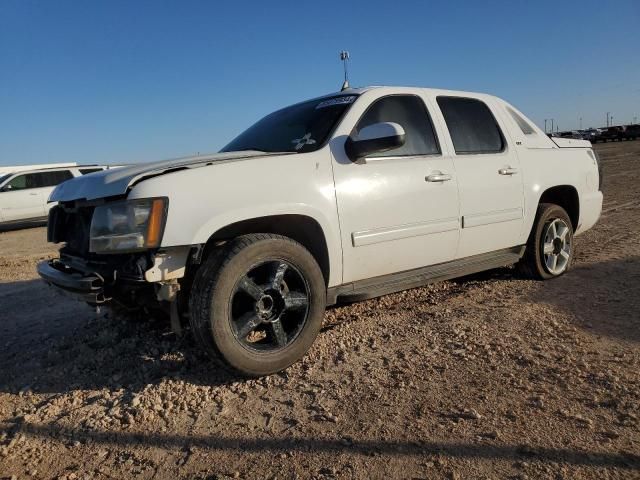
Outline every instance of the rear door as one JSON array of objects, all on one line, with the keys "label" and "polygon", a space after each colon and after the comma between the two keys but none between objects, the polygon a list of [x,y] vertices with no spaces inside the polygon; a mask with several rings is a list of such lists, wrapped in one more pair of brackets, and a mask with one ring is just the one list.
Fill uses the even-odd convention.
[{"label": "rear door", "polygon": [[506,138],[506,131],[490,108],[490,100],[456,96],[438,96],[436,100],[448,130],[454,153],[452,157],[458,179],[460,198],[461,230],[457,258],[462,258],[518,245],[523,223],[523,191],[522,176],[516,151]]}]

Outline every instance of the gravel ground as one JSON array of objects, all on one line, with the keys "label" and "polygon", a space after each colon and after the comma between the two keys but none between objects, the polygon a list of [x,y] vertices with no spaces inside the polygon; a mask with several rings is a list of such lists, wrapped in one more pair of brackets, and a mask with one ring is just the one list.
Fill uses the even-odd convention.
[{"label": "gravel ground", "polygon": [[249,382],[214,370],[188,336],[178,340],[163,321],[129,322],[97,314],[79,302],[55,293],[38,280],[34,268],[38,260],[56,254],[46,243],[43,227],[0,234],[0,478],[86,479],[119,478],[162,479],[187,478],[451,478],[640,478],[640,141],[596,145],[606,170],[604,214],[596,228],[578,238],[575,269],[562,278],[545,283],[516,279],[507,268],[326,311],[324,329],[306,358],[283,373]]}]

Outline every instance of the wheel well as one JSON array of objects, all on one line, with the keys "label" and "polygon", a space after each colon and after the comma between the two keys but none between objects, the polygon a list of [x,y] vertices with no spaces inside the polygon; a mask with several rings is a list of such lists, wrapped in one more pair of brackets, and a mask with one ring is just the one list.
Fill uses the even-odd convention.
[{"label": "wheel well", "polygon": [[244,234],[257,233],[269,233],[282,235],[290,238],[302,244],[313,256],[320,267],[327,285],[329,281],[330,268],[328,248],[323,230],[317,221],[310,217],[302,215],[286,214],[253,218],[231,224],[220,229],[210,237],[204,249],[203,256],[206,256],[222,242]]},{"label": "wheel well", "polygon": [[539,203],[550,203],[555,204],[563,208],[568,214],[575,232],[576,228],[577,230],[579,218],[579,197],[576,189],[573,186],[565,185],[550,188],[545,191],[540,198]]}]

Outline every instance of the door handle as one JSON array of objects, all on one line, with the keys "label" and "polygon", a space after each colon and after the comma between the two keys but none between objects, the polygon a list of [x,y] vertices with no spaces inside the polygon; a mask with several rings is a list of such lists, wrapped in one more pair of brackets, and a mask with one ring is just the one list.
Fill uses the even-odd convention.
[{"label": "door handle", "polygon": [[437,173],[432,174],[425,177],[425,181],[430,182],[443,182],[448,181],[452,179],[451,175],[442,173],[441,172],[437,172]]},{"label": "door handle", "polygon": [[516,168],[506,167],[507,168],[502,168],[498,170],[498,173],[501,175],[506,175],[510,176],[516,174],[517,174],[518,170]]}]

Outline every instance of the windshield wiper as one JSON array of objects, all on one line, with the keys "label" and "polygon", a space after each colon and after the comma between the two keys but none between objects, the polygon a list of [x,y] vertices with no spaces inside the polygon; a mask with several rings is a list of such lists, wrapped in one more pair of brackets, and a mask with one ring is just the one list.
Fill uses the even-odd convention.
[{"label": "windshield wiper", "polygon": [[272,153],[276,154],[277,153],[281,154],[288,153],[301,153],[297,151],[267,151],[259,149],[253,148],[241,148],[243,149],[226,151],[220,152],[222,153],[239,152],[254,151],[262,153]]},{"label": "windshield wiper", "polygon": [[238,152],[251,151],[255,151],[263,153],[272,153],[267,151],[256,148],[241,148],[243,149],[227,151],[224,153],[233,152]]}]

